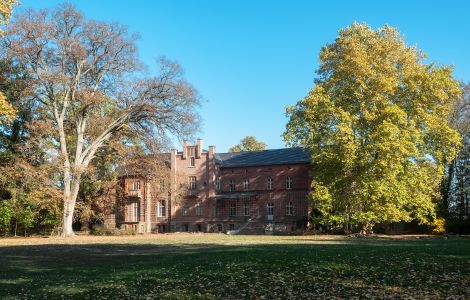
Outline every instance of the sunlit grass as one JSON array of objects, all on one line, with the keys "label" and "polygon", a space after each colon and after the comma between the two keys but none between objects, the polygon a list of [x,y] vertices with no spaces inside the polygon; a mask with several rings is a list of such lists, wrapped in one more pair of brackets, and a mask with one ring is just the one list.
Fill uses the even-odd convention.
[{"label": "sunlit grass", "polygon": [[361,297],[470,298],[470,238],[463,237],[446,240],[428,237],[358,239],[339,236],[230,236],[219,234],[170,234],[161,235],[118,237],[79,237],[72,239],[47,238],[7,239],[0,240],[0,298],[58,298],[62,296],[66,298],[197,298],[204,299],[274,298]]}]

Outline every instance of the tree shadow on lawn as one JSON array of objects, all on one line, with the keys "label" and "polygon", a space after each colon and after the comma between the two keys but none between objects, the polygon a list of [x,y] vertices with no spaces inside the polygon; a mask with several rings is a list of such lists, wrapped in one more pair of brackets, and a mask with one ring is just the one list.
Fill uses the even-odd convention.
[{"label": "tree shadow on lawn", "polygon": [[70,245],[58,244],[0,247],[0,298],[36,298],[40,297],[59,298],[63,296],[67,298],[224,298],[231,299],[268,297],[275,298],[358,297],[453,297],[469,298],[470,266],[470,239],[461,238],[452,240],[334,240],[330,243],[293,243],[242,245],[198,244],[90,244]]}]

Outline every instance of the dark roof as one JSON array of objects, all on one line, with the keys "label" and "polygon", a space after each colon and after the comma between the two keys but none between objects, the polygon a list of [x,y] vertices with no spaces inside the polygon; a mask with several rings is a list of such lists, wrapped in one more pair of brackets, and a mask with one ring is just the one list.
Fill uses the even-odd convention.
[{"label": "dark roof", "polygon": [[221,165],[224,167],[233,167],[256,166],[288,164],[306,163],[310,162],[310,154],[301,148],[286,148],[282,149],[276,149],[259,151],[224,153],[216,153],[215,155],[216,163]]}]

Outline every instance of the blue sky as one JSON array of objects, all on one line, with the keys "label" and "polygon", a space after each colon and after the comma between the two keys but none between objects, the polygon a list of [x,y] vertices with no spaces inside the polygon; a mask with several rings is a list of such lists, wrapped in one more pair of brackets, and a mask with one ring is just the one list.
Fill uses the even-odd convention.
[{"label": "blue sky", "polygon": [[[273,149],[284,147],[282,136],[287,120],[284,115],[285,107],[294,104],[305,96],[313,85],[319,50],[325,44],[333,41],[338,31],[355,21],[368,23],[375,28],[388,24],[397,27],[405,36],[408,43],[417,46],[428,54],[429,60],[442,64],[455,66],[454,77],[459,80],[470,81],[470,1],[269,1],[253,0],[211,1],[169,0],[165,1],[79,0],[71,1],[89,18],[107,21],[116,21],[129,26],[130,31],[140,33],[139,50],[142,60],[154,70],[156,58],[163,55],[180,63],[186,71],[186,77],[199,91],[204,101],[200,110],[203,120],[201,131],[197,136],[203,138],[205,145],[215,145],[218,152],[224,152],[246,135],[253,135]],[[21,0],[22,4],[18,9],[52,7],[63,1],[52,0]]]}]

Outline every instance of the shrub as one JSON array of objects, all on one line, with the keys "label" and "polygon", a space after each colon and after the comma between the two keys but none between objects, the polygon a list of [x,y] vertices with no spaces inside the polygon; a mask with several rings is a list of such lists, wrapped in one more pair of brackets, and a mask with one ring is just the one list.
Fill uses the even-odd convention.
[{"label": "shrub", "polygon": [[89,231],[90,235],[103,236],[112,236],[131,235],[135,235],[135,231],[131,230],[127,230],[115,228],[107,228],[101,225],[96,225]]},{"label": "shrub", "polygon": [[433,224],[433,228],[432,232],[435,234],[441,234],[445,232],[446,230],[446,224],[445,219],[442,218],[438,218],[434,220]]}]

